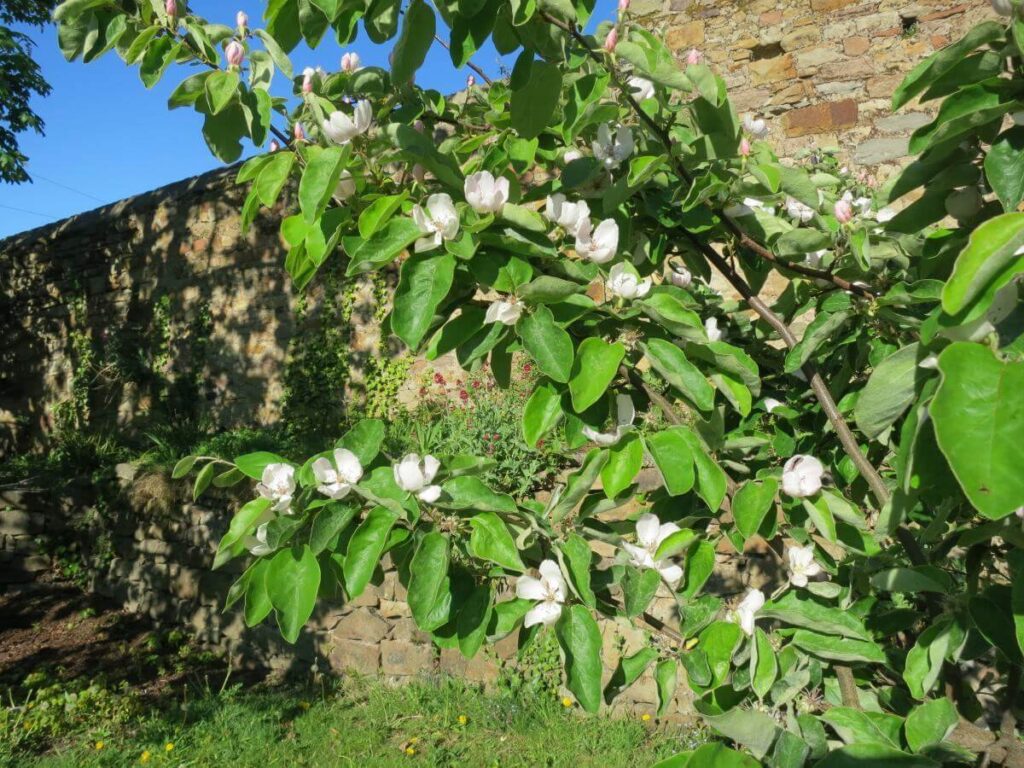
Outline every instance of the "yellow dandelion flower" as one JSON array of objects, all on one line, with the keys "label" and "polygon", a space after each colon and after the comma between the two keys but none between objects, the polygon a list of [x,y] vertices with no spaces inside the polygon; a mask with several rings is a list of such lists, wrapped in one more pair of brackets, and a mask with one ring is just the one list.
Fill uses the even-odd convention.
[{"label": "yellow dandelion flower", "polygon": [[145,764],[149,762],[151,755],[150,751],[144,750],[140,757],[140,762]]},{"label": "yellow dandelion flower", "polygon": [[642,722],[647,722],[651,720],[651,715],[648,713],[644,713],[641,717]]},{"label": "yellow dandelion flower", "polygon": [[468,721],[468,717],[465,715],[459,715],[458,717],[458,721],[460,725],[466,725]]},{"label": "yellow dandelion flower", "polygon": [[419,737],[414,736],[409,739],[409,743],[414,745],[418,743],[420,741]]},{"label": "yellow dandelion flower", "polygon": [[561,703],[563,707],[568,708],[572,706],[573,702],[571,698],[567,697],[562,697]]},{"label": "yellow dandelion flower", "polygon": [[94,746],[95,750],[101,750],[103,749],[105,745],[103,741],[97,741]]},{"label": "yellow dandelion flower", "polygon": [[165,744],[165,751],[169,753],[170,752],[174,749],[175,745],[173,743],[169,742]]},{"label": "yellow dandelion flower", "polygon": [[410,746],[411,747],[406,747],[406,749],[404,750],[407,755],[411,756],[416,754],[416,750],[412,747]]},{"label": "yellow dandelion flower", "polygon": [[311,705],[310,706],[310,702],[306,701],[301,701],[299,704],[300,708],[304,710],[309,710]]}]

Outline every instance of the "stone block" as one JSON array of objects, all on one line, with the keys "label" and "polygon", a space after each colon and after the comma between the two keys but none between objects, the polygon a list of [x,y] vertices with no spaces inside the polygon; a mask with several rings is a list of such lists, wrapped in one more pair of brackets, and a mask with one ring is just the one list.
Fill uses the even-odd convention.
[{"label": "stone block", "polygon": [[385,618],[392,619],[406,617],[411,617],[411,611],[407,603],[400,600],[381,600],[378,609],[379,614]]},{"label": "stone block", "polygon": [[830,12],[851,5],[859,0],[811,0],[811,7],[813,11],[820,12]]},{"label": "stone block", "polygon": [[670,28],[665,38],[667,47],[678,53],[705,44],[705,22],[701,20],[695,20]]},{"label": "stone block", "polygon": [[389,638],[393,640],[421,643],[430,643],[431,639],[429,634],[420,630],[413,619],[409,618],[400,618],[392,622]]},{"label": "stone block", "polygon": [[876,120],[875,127],[881,132],[893,134],[908,134],[932,121],[932,115],[920,112],[907,112]]},{"label": "stone block", "polygon": [[434,654],[432,646],[400,641],[385,640],[380,643],[381,659],[381,670],[384,674],[394,676],[410,676],[432,671],[434,663]]},{"label": "stone block", "polygon": [[787,113],[784,120],[786,128],[786,134],[791,137],[820,133],[853,126],[857,123],[858,113],[857,102],[851,99],[846,99],[841,101],[824,103],[793,110]]},{"label": "stone block", "polygon": [[756,86],[788,80],[797,76],[792,54],[787,53],[781,56],[751,62],[749,66],[752,84]]},{"label": "stone block", "polygon": [[874,165],[899,159],[907,155],[908,151],[908,138],[879,138],[869,140],[859,144],[854,153],[853,158],[854,162],[860,165]]},{"label": "stone block", "polygon": [[331,633],[331,637],[374,643],[379,642],[386,637],[391,627],[388,623],[367,608],[362,608],[342,617],[334,627]]},{"label": "stone block", "polygon": [[342,672],[351,671],[363,674],[370,674],[379,670],[381,666],[381,645],[368,643],[353,640],[338,640],[332,643],[331,650],[329,654],[329,661],[332,668]]},{"label": "stone block", "polygon": [[809,47],[813,45],[821,40],[821,32],[819,27],[815,26],[807,26],[796,30],[784,36],[781,41],[781,46],[783,50],[788,52]]},{"label": "stone block", "polygon": [[843,43],[845,53],[850,56],[859,56],[865,53],[870,47],[870,41],[867,37],[861,36],[855,36],[844,39]]}]

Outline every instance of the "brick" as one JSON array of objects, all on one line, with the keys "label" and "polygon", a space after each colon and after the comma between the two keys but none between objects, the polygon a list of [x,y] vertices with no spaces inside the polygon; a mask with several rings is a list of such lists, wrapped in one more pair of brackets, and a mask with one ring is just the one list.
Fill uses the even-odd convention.
[{"label": "brick", "polygon": [[759,23],[763,26],[773,26],[779,24],[783,21],[783,13],[779,10],[770,11],[762,13],[759,18]]},{"label": "brick", "polygon": [[961,4],[945,9],[941,9],[919,17],[919,22],[927,22],[942,19],[961,14],[967,10],[969,6],[965,4]]},{"label": "brick", "polygon": [[837,129],[851,127],[857,123],[858,113],[857,102],[851,98],[840,101],[823,103],[799,109],[792,110],[785,115],[786,135],[793,137],[825,132]]}]

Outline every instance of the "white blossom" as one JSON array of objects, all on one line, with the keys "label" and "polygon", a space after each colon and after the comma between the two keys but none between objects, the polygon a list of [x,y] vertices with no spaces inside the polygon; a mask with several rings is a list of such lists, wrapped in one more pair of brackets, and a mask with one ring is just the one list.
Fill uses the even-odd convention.
[{"label": "white blossom", "polygon": [[563,154],[562,159],[563,163],[567,165],[568,164],[583,157],[583,153],[579,150],[574,148],[568,150]]},{"label": "white blossom", "polygon": [[792,197],[786,197],[785,206],[788,215],[792,218],[802,223],[806,223],[813,218],[815,213],[813,209]]},{"label": "white blossom", "polygon": [[289,515],[289,508],[294,496],[296,485],[294,476],[295,468],[289,464],[283,463],[273,463],[266,465],[262,473],[261,482],[257,484],[256,491],[260,496],[273,502],[270,509],[275,512],[282,512]]},{"label": "white blossom", "polygon": [[632,133],[628,126],[621,125],[617,127],[613,137],[609,124],[603,124],[599,127],[597,138],[592,144],[594,156],[610,170],[616,167],[634,152],[634,142]]},{"label": "white blossom", "polygon": [[633,564],[638,567],[658,570],[664,582],[674,589],[682,579],[683,571],[679,565],[655,557],[659,546],[671,535],[682,529],[675,523],[662,524],[656,515],[648,513],[643,515],[636,521],[637,545],[623,541],[622,547],[630,556]]},{"label": "white blossom", "polygon": [[840,199],[850,204],[856,215],[871,217],[873,206],[873,202],[870,198],[864,197],[860,197],[854,198],[853,193],[847,190]]},{"label": "white blossom", "polygon": [[514,325],[519,319],[522,313],[523,307],[521,303],[513,298],[511,301],[499,300],[495,301],[490,304],[487,310],[484,321],[485,324],[500,323],[509,326]]},{"label": "white blossom", "polygon": [[768,126],[766,120],[761,118],[756,118],[752,115],[748,114],[743,117],[743,128],[748,134],[755,138],[764,138],[769,132]]},{"label": "white blossom", "polygon": [[710,317],[705,320],[704,326],[707,337],[710,342],[714,342],[721,341],[725,333],[718,327],[718,319],[715,317]]},{"label": "white blossom", "polygon": [[546,559],[539,566],[540,578],[524,575],[516,581],[516,594],[518,598],[537,602],[536,606],[526,613],[523,627],[528,628],[538,624],[552,625],[559,619],[567,596],[567,585],[558,565],[554,560]]},{"label": "white blossom", "polygon": [[819,250],[808,252],[805,256],[805,261],[808,266],[817,269],[821,267],[823,259],[828,252],[826,249]]},{"label": "white blossom", "polygon": [[398,486],[403,490],[416,495],[420,499],[428,503],[434,503],[441,495],[441,486],[431,484],[440,467],[440,462],[433,456],[427,455],[422,458],[416,453],[407,454],[398,464],[393,465],[394,478]]},{"label": "white blossom", "polygon": [[351,73],[358,71],[361,67],[361,59],[358,53],[354,52],[346,52],[341,58],[340,62],[342,72]]},{"label": "white blossom", "polygon": [[645,297],[652,287],[652,281],[649,277],[642,280],[633,268],[620,261],[611,268],[607,282],[608,291],[616,296],[629,300]]},{"label": "white blossom", "polygon": [[356,184],[350,172],[346,170],[342,172],[340,176],[334,192],[334,198],[342,203],[356,193]]},{"label": "white blossom", "polygon": [[785,493],[795,498],[802,498],[814,495],[821,489],[824,466],[817,458],[807,455],[795,455],[788,460],[784,466],[782,481],[782,488]]},{"label": "white blossom", "polygon": [[489,171],[480,171],[468,176],[465,181],[464,190],[466,200],[475,211],[482,214],[493,213],[499,213],[509,198],[509,180],[504,177],[495,178]]},{"label": "white blossom", "polygon": [[655,92],[653,83],[649,80],[637,76],[633,76],[628,79],[627,84],[632,93],[637,99],[642,101],[653,97]]},{"label": "white blossom", "polygon": [[417,240],[415,244],[415,251],[419,252],[433,249],[441,245],[443,241],[455,238],[458,233],[460,224],[459,216],[450,196],[445,193],[435,193],[428,197],[425,209],[419,205],[415,205],[412,212],[414,221],[420,229],[426,236]]},{"label": "white blossom", "polygon": [[883,207],[875,215],[876,220],[880,223],[886,223],[892,220],[897,215],[896,211],[888,207]]},{"label": "white blossom", "polygon": [[763,402],[765,409],[768,413],[772,413],[774,410],[783,405],[782,402],[774,398],[766,397]]},{"label": "white blossom", "polygon": [[347,449],[335,449],[333,453],[333,462],[324,456],[313,461],[312,470],[318,484],[317,490],[324,495],[336,500],[343,498],[349,493],[351,489],[362,477],[363,469],[358,457],[351,451]]},{"label": "white blossom", "polygon": [[246,537],[244,545],[252,555],[259,557],[270,553],[275,550],[267,542],[269,521],[259,523],[256,529],[254,535]]},{"label": "white blossom", "polygon": [[688,288],[692,284],[693,276],[691,272],[682,264],[675,263],[670,265],[667,276],[669,280],[674,286],[682,288]]},{"label": "white blossom", "polygon": [[589,218],[585,224],[578,232],[576,236],[576,251],[582,257],[598,264],[602,264],[611,260],[617,254],[619,239],[619,228],[617,222],[613,219],[602,220],[591,232]]},{"label": "white blossom", "polygon": [[724,213],[728,216],[732,218],[754,215],[757,211],[761,211],[769,215],[774,215],[775,211],[774,207],[765,205],[761,200],[748,197],[743,199],[742,203],[730,205],[724,209]]},{"label": "white blossom", "polygon": [[756,616],[765,603],[765,595],[758,589],[751,589],[746,594],[743,599],[729,615],[730,620],[740,625],[743,632],[749,636],[753,635],[755,626]]},{"label": "white blossom", "polygon": [[335,111],[322,124],[322,128],[326,136],[333,142],[340,145],[348,144],[351,140],[367,131],[372,123],[372,107],[369,101],[363,100],[356,103],[351,116],[341,110]]},{"label": "white blossom", "polygon": [[813,547],[792,546],[786,550],[786,557],[789,574],[789,581],[793,586],[801,588],[806,587],[809,579],[821,573],[821,567],[814,559],[815,552]]},{"label": "white blossom", "polygon": [[589,440],[603,447],[616,444],[626,433],[635,421],[635,407],[629,395],[619,394],[616,398],[616,427],[614,431],[606,433],[600,432],[589,426],[583,426],[582,432]]},{"label": "white blossom", "polygon": [[558,193],[548,196],[544,213],[546,218],[561,227],[568,233],[577,238],[579,231],[590,231],[590,212],[588,204],[584,201],[573,203],[567,201],[565,195]]}]

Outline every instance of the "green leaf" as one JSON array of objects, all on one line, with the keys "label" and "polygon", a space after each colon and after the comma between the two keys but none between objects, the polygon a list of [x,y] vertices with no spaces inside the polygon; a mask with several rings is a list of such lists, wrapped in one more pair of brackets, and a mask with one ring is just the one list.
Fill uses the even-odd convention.
[{"label": "green leaf", "polygon": [[924,699],[937,682],[946,654],[955,641],[954,623],[948,616],[940,619],[920,634],[915,645],[907,655],[903,675],[911,695],[918,699]]},{"label": "green leaf", "polygon": [[410,80],[423,63],[432,43],[436,29],[436,21],[433,9],[422,0],[412,0],[405,12],[401,32],[392,53],[391,75],[394,83],[402,85]]},{"label": "green leaf", "polygon": [[771,716],[764,712],[753,710],[747,710],[737,707],[718,715],[704,715],[704,719],[715,729],[731,740],[748,749],[755,758],[762,759],[766,756],[777,736],[779,728]]},{"label": "green leaf", "polygon": [[1024,126],[1017,126],[1001,134],[992,145],[985,157],[984,165],[986,178],[1007,212],[1015,212],[1024,198]]},{"label": "green leaf", "polygon": [[519,297],[529,304],[550,304],[560,302],[571,296],[580,292],[584,288],[577,283],[547,275],[542,275],[519,288],[518,293]]},{"label": "green leaf", "polygon": [[193,487],[193,501],[197,500],[209,487],[214,477],[216,469],[216,464],[211,462],[203,466],[197,474]]},{"label": "green leaf", "polygon": [[892,97],[892,110],[897,110],[963,60],[966,55],[979,47],[1002,37],[1006,28],[1000,23],[993,21],[987,21],[971,29],[960,41],[944,48],[919,64],[911,71],[897,88]]},{"label": "green leaf", "polygon": [[601,695],[601,680],[603,668],[601,656],[601,632],[587,607],[578,604],[565,608],[562,616],[556,627],[557,635],[565,655],[566,685],[586,712],[596,713],[600,707]]},{"label": "green leaf", "polygon": [[549,513],[552,520],[557,523],[570,513],[592,488],[608,459],[608,454],[607,450],[594,449],[587,454],[580,469],[569,475],[565,489],[552,508]]},{"label": "green leaf", "polygon": [[941,764],[922,756],[915,756],[890,747],[878,744],[867,743],[863,744],[851,744],[830,752],[821,760],[815,764],[815,768],[939,768]]},{"label": "green leaf", "polygon": [[894,748],[899,746],[902,721],[899,717],[887,713],[866,711],[845,707],[832,707],[820,716],[820,719],[832,727],[844,742],[848,744],[858,743],[869,744],[878,744]]},{"label": "green leaf", "polygon": [[861,621],[849,612],[823,605],[810,598],[802,597],[797,593],[790,591],[777,600],[767,602],[758,614],[767,618],[776,619],[787,625],[811,629],[821,633],[832,634],[853,639],[870,640],[871,636]]},{"label": "green leaf", "polygon": [[443,490],[450,498],[444,503],[452,508],[494,512],[506,514],[515,514],[518,509],[513,498],[507,494],[495,492],[479,478],[471,475],[466,475],[453,478],[444,483]]},{"label": "green leaf", "polygon": [[834,333],[845,325],[851,316],[851,311],[841,310],[834,312],[820,312],[805,330],[800,342],[787,353],[785,364],[785,372],[790,373],[795,372],[811,359],[819,347]]},{"label": "green leaf", "polygon": [[570,533],[560,545],[560,549],[565,559],[567,568],[573,584],[577,592],[584,603],[592,608],[596,606],[596,597],[591,587],[591,569],[592,551],[586,540],[576,533]]},{"label": "green leaf", "polygon": [[255,29],[253,33],[260,38],[277,68],[290,80],[294,77],[292,66],[289,58],[282,48],[278,44],[275,38],[265,30]]},{"label": "green leaf", "polygon": [[938,356],[942,380],[929,409],[934,425],[936,439],[954,474],[973,506],[991,520],[1005,517],[1024,504],[1024,473],[1020,472],[1019,447],[1024,444],[1024,389],[1024,362],[1003,363],[987,347],[969,343],[953,343]]},{"label": "green leaf", "polygon": [[885,664],[887,660],[884,651],[874,642],[820,634],[806,630],[800,629],[795,632],[791,639],[792,644],[817,657],[843,663],[860,662]]},{"label": "green leaf", "polygon": [[[539,135],[551,120],[559,101],[562,83],[562,76],[557,66],[545,61],[538,60],[532,63],[528,79],[523,85],[512,92],[510,107],[512,128],[523,138],[531,139]],[[525,55],[533,55],[527,49]]]},{"label": "green leaf", "polygon": [[336,447],[346,449],[355,454],[364,468],[373,462],[380,452],[385,434],[385,424],[381,419],[361,419],[337,442]]},{"label": "green leaf", "polygon": [[250,576],[247,581],[245,594],[244,619],[246,626],[252,627],[260,623],[269,615],[273,608],[267,589],[267,574],[270,564],[270,559],[260,559],[255,562],[246,573]]},{"label": "green leaf", "polygon": [[563,383],[568,382],[573,369],[574,352],[571,338],[567,332],[556,325],[551,311],[545,306],[538,306],[533,312],[520,318],[516,325],[516,330],[521,339],[526,350],[537,363],[542,372],[555,381]]},{"label": "green leaf", "polygon": [[354,532],[349,542],[343,567],[346,591],[351,598],[358,597],[365,589],[381,557],[390,532],[398,517],[396,513],[379,505],[370,511]]},{"label": "green leaf", "polygon": [[954,588],[949,576],[939,569],[933,566],[922,566],[917,568],[903,567],[890,568],[873,574],[870,580],[871,585],[878,590],[903,593],[935,592],[944,594],[949,592]]},{"label": "green leaf", "polygon": [[630,656],[622,656],[604,692],[605,703],[611,704],[615,697],[635,682],[652,662],[658,658],[658,653],[654,648],[645,647]]},{"label": "green leaf", "polygon": [[745,540],[756,534],[760,527],[765,517],[772,508],[778,488],[778,482],[773,479],[767,479],[761,482],[748,481],[743,484],[733,496],[732,505],[732,511],[736,528]]},{"label": "green leaf", "polygon": [[258,480],[262,479],[262,475],[264,470],[267,465],[275,463],[291,463],[282,457],[273,453],[260,451],[242,455],[235,458],[234,463],[246,476]]},{"label": "green leaf", "polygon": [[767,636],[762,629],[755,627],[754,646],[755,651],[751,658],[751,687],[759,699],[763,699],[771,689],[778,675],[778,662],[776,656],[776,652]]},{"label": "green leaf", "polygon": [[727,492],[727,478],[725,472],[704,448],[697,434],[691,430],[683,428],[682,437],[688,442],[690,451],[693,458],[696,472],[696,489],[698,494],[705,502],[712,512],[717,512],[721,507]]},{"label": "green leaf", "polygon": [[913,752],[918,753],[945,740],[957,725],[960,720],[953,704],[947,697],[926,702],[914,708],[907,717],[905,725],[905,732],[907,744]]},{"label": "green leaf", "polygon": [[952,273],[943,290],[942,307],[947,314],[956,315],[971,304],[1015,257],[1016,252],[1024,245],[1024,213],[1006,213],[984,222],[972,232],[967,246],[958,256]]},{"label": "green leaf", "polygon": [[701,590],[715,569],[715,546],[707,541],[700,541],[684,562],[685,586],[681,591],[682,596],[686,598],[692,598]]},{"label": "green leaf", "polygon": [[295,163],[295,156],[293,152],[285,151],[280,151],[271,155],[257,177],[255,188],[262,204],[267,207],[273,207],[276,203],[282,189],[287,182]]},{"label": "green leaf", "polygon": [[422,232],[411,218],[402,217],[389,221],[385,227],[377,232],[369,239],[346,237],[342,239],[346,253],[349,255],[350,261],[345,274],[350,276],[374,270],[391,262],[418,238],[422,236]]},{"label": "green leaf", "polygon": [[870,439],[877,439],[900,418],[915,398],[918,367],[919,344],[913,343],[896,351],[875,367],[865,387],[859,394],[854,411],[857,427]]},{"label": "green leaf", "polygon": [[306,222],[312,224],[322,215],[337,186],[344,163],[344,156],[342,147],[308,147],[306,165],[303,171],[298,192],[300,207]]},{"label": "green leaf", "polygon": [[625,354],[625,346],[620,342],[609,343],[598,337],[592,336],[583,340],[577,350],[571,377],[568,382],[574,410],[578,413],[582,413],[601,398],[618,372],[618,368]]},{"label": "green leaf", "polygon": [[654,597],[661,583],[660,572],[653,568],[645,568],[639,569],[628,565],[622,580],[622,587],[625,612],[627,616],[634,617],[643,613]]},{"label": "green leaf", "polygon": [[658,692],[659,704],[657,712],[659,717],[665,714],[672,702],[678,679],[678,671],[677,662],[673,659],[664,659],[657,664],[654,675]]},{"label": "green leaf", "polygon": [[615,445],[609,447],[609,459],[601,473],[602,484],[606,495],[609,499],[614,498],[632,484],[633,480],[641,469],[643,464],[643,444],[636,434],[628,434]]},{"label": "green leaf", "polygon": [[508,570],[515,572],[522,572],[526,570],[512,535],[505,524],[498,515],[492,512],[483,512],[470,519],[472,530],[469,543],[470,554],[477,558],[495,563]]},{"label": "green leaf", "polygon": [[479,650],[486,638],[487,631],[493,612],[493,595],[489,585],[477,585],[464,603],[458,614],[457,621],[457,632],[460,651],[465,658],[473,658]]},{"label": "green leaf", "polygon": [[722,621],[715,621],[702,631],[699,636],[698,648],[704,652],[712,673],[712,685],[716,687],[728,677],[731,668],[733,655],[742,640],[743,634],[738,624]]},{"label": "green leaf", "polygon": [[251,534],[257,522],[269,508],[271,504],[271,500],[260,497],[249,501],[237,511],[230,522],[228,532],[224,535],[219,543],[213,566],[215,570],[242,551],[241,543],[244,538]]},{"label": "green leaf", "polygon": [[369,205],[360,215],[358,221],[358,230],[360,235],[364,240],[368,240],[390,220],[396,211],[400,209],[401,205],[408,196],[408,192],[404,191],[396,195],[387,195],[379,198]]},{"label": "green leaf", "polygon": [[1011,598],[1011,608],[1018,647],[1024,653],[1024,551],[1015,548],[1008,553],[1007,560],[1010,568]]},{"label": "green leaf", "polygon": [[316,557],[308,546],[302,545],[279,551],[270,562],[266,576],[267,593],[276,612],[282,636],[288,643],[295,643],[302,628],[313,612],[321,578],[321,572]]},{"label": "green leaf", "polygon": [[360,510],[355,506],[334,502],[320,508],[315,515],[312,525],[309,538],[309,546],[315,556],[327,549],[331,543],[349,524]]},{"label": "green leaf", "polygon": [[651,768],[761,768],[761,764],[749,756],[736,751],[719,742],[715,742],[701,747],[691,754],[685,753],[658,763]]},{"label": "green leaf", "polygon": [[425,535],[421,541],[410,564],[407,602],[418,626],[425,631],[433,631],[448,621],[448,610],[438,608],[446,599],[450,602],[448,569],[449,565],[449,542],[447,537],[435,531]]},{"label": "green leaf", "polygon": [[197,457],[193,455],[189,455],[184,457],[177,461],[172,470],[171,477],[175,480],[183,478],[190,473],[195,464]]},{"label": "green leaf", "polygon": [[402,265],[399,283],[395,292],[391,323],[392,331],[412,349],[417,349],[432,324],[435,314],[451,288],[454,278],[456,259],[449,253],[436,254],[414,254]]},{"label": "green leaf", "polygon": [[682,394],[700,410],[707,411],[713,407],[715,390],[701,371],[688,360],[682,350],[670,342],[652,337],[647,343],[641,345],[645,355],[659,375],[668,383]]},{"label": "green leaf", "polygon": [[524,407],[523,412],[523,433],[525,441],[528,447],[535,448],[539,440],[552,429],[556,426],[563,416],[561,405],[561,395],[552,383],[548,381],[542,381],[537,386]]},{"label": "green leaf", "polygon": [[822,496],[812,499],[806,498],[802,499],[802,505],[815,529],[823,536],[831,542],[837,542],[837,530],[833,512],[831,507]]},{"label": "green leaf", "polygon": [[644,442],[664,480],[666,491],[673,496],[685,494],[693,488],[695,478],[694,461],[689,442],[684,434],[688,431],[685,427],[673,427],[645,437]]},{"label": "green leaf", "polygon": [[213,72],[206,78],[204,87],[211,113],[216,114],[222,111],[235,96],[238,90],[240,79],[238,71],[234,69],[230,70],[220,70]]}]

